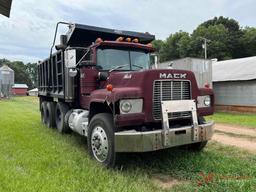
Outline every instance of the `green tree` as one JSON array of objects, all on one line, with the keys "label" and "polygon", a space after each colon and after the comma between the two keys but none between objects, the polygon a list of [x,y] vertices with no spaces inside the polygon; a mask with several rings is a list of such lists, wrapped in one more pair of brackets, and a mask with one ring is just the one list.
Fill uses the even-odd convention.
[{"label": "green tree", "polygon": [[238,22],[235,20],[227,17],[219,16],[221,17],[216,17],[201,24],[202,26],[206,26],[207,27],[221,24],[227,29],[228,33],[227,42],[227,46],[230,51],[232,58],[237,58],[244,54],[241,51],[241,44],[240,39],[243,34],[243,33]]},{"label": "green tree", "polygon": [[241,43],[244,51],[244,56],[255,56],[256,54],[256,28],[250,27],[246,27],[243,31],[244,33],[240,40]]},{"label": "green tree", "polygon": [[191,54],[191,56],[204,58],[204,51],[202,47],[203,42],[202,37],[209,39],[210,41],[207,46],[207,52],[208,58],[217,58],[220,60],[232,58],[232,53],[231,53],[229,48],[228,47],[228,35],[229,35],[228,31],[223,24],[219,24],[217,25],[210,25],[207,27],[203,25],[201,25],[192,33],[191,38],[191,45],[190,45],[192,49]]},{"label": "green tree", "polygon": [[190,37],[189,33],[181,31],[171,34],[163,43],[160,50],[160,62],[169,60],[176,59],[188,56],[190,53],[191,48],[190,47]]},{"label": "green tree", "polygon": [[161,49],[164,43],[162,40],[154,40],[152,43],[153,46],[155,50],[155,52],[159,54],[160,53],[160,49]]},{"label": "green tree", "polygon": [[38,75],[37,68],[38,70],[37,65],[37,63],[29,63],[25,65],[26,67],[26,71],[29,75],[30,78],[32,82],[32,86],[33,88],[38,86]]}]

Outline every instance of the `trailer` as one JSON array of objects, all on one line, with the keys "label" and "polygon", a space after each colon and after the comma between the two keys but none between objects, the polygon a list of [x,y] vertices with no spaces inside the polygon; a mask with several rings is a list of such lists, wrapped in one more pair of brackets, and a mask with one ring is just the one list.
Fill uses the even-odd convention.
[{"label": "trailer", "polygon": [[[52,128],[56,127],[60,133],[67,133],[73,131],[87,138],[87,142],[89,154],[98,162],[107,167],[114,166],[119,153],[126,152],[140,152],[153,151],[183,145],[194,150],[202,150],[213,134],[214,121],[206,122],[204,116],[213,115],[214,97],[212,89],[208,87],[198,87],[194,73],[188,70],[168,69],[150,69],[150,56],[154,51],[151,42],[155,39],[153,34],[111,29],[78,24],[74,24],[59,22],[56,28],[54,42],[50,52],[50,57],[38,63],[40,108],[42,123]],[[59,24],[64,24],[68,26],[68,32],[60,37],[60,44],[54,45]],[[55,45],[56,53],[51,53]]]}]

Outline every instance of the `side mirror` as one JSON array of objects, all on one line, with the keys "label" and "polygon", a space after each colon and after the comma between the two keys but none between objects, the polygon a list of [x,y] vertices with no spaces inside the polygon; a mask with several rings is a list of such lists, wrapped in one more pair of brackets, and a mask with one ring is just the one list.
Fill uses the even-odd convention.
[{"label": "side mirror", "polygon": [[98,75],[98,79],[101,81],[106,81],[109,75],[108,72],[99,72]]},{"label": "side mirror", "polygon": [[67,35],[60,35],[60,44],[55,46],[56,50],[65,50],[67,47]]}]

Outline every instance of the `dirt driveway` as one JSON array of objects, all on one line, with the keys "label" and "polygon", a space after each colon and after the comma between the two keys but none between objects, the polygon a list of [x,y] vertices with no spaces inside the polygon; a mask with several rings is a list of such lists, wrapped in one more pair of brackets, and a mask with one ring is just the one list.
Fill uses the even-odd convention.
[{"label": "dirt driveway", "polygon": [[256,128],[248,128],[235,126],[229,125],[220,124],[216,124],[215,127],[215,133],[212,139],[220,143],[237,147],[251,152],[256,153]]}]

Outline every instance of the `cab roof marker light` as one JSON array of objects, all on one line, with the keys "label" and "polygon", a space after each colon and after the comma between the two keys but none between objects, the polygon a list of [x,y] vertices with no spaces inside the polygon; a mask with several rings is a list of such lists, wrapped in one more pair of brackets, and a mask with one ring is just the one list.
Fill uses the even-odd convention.
[{"label": "cab roof marker light", "polygon": [[119,37],[115,40],[119,42],[120,42],[124,40],[124,37]]},{"label": "cab roof marker light", "polygon": [[129,37],[125,39],[127,42],[131,42],[131,37],[130,39]]},{"label": "cab roof marker light", "polygon": [[131,41],[134,43],[139,43],[139,39],[137,38],[136,38]]},{"label": "cab roof marker light", "polygon": [[99,43],[103,42],[102,38],[97,38],[95,41],[95,43]]}]

